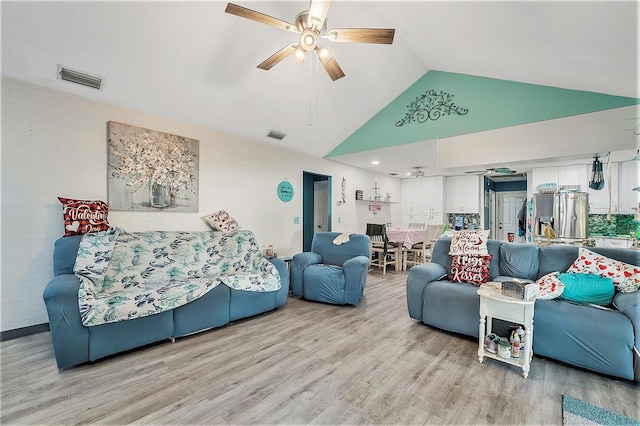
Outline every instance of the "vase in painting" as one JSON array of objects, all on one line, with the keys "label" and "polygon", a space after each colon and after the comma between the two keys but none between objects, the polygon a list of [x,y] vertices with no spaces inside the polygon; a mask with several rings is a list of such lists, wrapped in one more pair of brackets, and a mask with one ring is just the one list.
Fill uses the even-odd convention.
[{"label": "vase in painting", "polygon": [[166,179],[163,184],[158,183],[153,177],[150,180],[149,187],[150,195],[149,193],[150,205],[151,207],[160,208],[168,207],[170,204],[171,196],[170,185]]}]

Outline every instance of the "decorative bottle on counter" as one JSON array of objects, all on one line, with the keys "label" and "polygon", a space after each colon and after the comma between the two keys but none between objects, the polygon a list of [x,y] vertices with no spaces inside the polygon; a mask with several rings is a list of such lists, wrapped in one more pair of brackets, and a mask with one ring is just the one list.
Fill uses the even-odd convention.
[{"label": "decorative bottle on counter", "polygon": [[518,334],[516,330],[512,335],[511,342],[511,358],[519,359],[520,357],[520,339]]},{"label": "decorative bottle on counter", "polygon": [[520,339],[520,353],[523,354],[524,352],[525,340],[525,336],[523,328],[520,326],[518,326],[518,328],[516,330]]}]

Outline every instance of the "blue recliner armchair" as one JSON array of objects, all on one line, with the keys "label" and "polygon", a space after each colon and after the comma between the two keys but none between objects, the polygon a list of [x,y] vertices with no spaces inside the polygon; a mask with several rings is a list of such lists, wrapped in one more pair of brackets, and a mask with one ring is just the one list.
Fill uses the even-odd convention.
[{"label": "blue recliner armchair", "polygon": [[339,245],[333,244],[334,239],[342,234],[337,232],[319,232],[314,236],[311,247],[311,251],[297,254],[292,258],[290,274],[290,283],[293,296],[301,297],[310,300],[342,305],[346,304],[357,305],[364,293],[369,263],[370,237],[363,234],[353,234],[349,236],[349,241]]}]

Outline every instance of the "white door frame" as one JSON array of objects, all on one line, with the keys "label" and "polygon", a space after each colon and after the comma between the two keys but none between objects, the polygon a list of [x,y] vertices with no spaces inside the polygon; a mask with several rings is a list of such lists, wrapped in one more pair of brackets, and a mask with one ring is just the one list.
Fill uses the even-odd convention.
[{"label": "white door frame", "polygon": [[328,222],[329,222],[327,205],[328,201],[328,180],[314,182],[314,235],[318,232],[324,232],[329,230]]},{"label": "white door frame", "polygon": [[489,189],[489,226],[490,234],[489,238],[496,239],[497,233],[497,229],[496,225],[497,221],[496,193],[493,189]]}]

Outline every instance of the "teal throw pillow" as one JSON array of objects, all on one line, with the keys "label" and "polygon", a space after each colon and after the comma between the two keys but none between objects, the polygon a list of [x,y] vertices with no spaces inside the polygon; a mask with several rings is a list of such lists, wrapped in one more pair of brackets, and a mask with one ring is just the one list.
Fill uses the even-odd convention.
[{"label": "teal throw pillow", "polygon": [[558,275],[558,279],[563,283],[565,287],[561,297],[568,300],[581,303],[588,303],[606,306],[612,303],[614,292],[614,287],[612,279],[607,277],[601,277],[594,274],[572,273],[563,273]]}]

